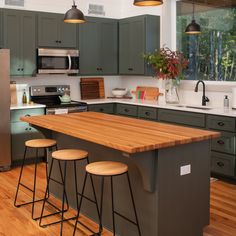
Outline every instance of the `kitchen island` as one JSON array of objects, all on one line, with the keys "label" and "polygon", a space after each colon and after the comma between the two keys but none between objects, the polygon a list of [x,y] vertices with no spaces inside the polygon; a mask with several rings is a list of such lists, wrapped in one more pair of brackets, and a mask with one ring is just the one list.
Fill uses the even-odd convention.
[{"label": "kitchen island", "polygon": [[[155,122],[147,121],[92,112],[86,112],[63,115],[54,115],[27,117],[22,117],[21,120],[30,123],[43,132],[48,137],[57,139],[59,148],[79,148],[88,150],[90,161],[108,160],[119,161],[128,164],[142,233],[143,236],[202,236],[203,227],[209,224],[210,164],[210,147],[211,139],[218,137],[220,133]],[[133,218],[127,186],[126,179],[120,176],[115,179],[115,209],[128,217]],[[137,236],[136,228],[117,216],[117,230],[119,236]],[[104,225],[111,229],[111,210],[109,183],[106,183],[105,192]],[[84,214],[97,221],[95,207],[87,202],[82,209]],[[69,175],[68,187],[70,204],[75,207],[73,174]],[[84,165],[80,165],[79,178],[79,183],[84,174]],[[50,191],[59,196],[59,189],[53,185]],[[96,191],[100,190],[99,179],[95,178]],[[87,188],[86,194],[91,196],[91,189]]]}]

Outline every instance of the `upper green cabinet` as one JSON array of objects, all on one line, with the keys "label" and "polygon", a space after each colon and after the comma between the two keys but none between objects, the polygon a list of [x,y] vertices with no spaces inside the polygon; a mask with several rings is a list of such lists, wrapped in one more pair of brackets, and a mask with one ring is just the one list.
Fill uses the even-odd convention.
[{"label": "upper green cabinet", "polygon": [[140,15],[142,16],[137,16],[120,20],[119,25],[119,73],[127,75],[149,75],[152,73],[148,67],[147,67],[143,58],[144,53],[152,52],[156,49],[160,48],[160,16],[144,15]]},{"label": "upper green cabinet", "polygon": [[87,23],[79,25],[79,40],[80,62],[80,74],[89,75],[112,75],[118,73],[118,21],[113,19],[98,18],[90,17],[86,17]]},{"label": "upper green cabinet", "polygon": [[4,44],[3,39],[4,41],[3,36],[3,32],[2,34],[3,30],[3,12],[1,8],[0,11],[0,48],[3,48],[4,46]]},{"label": "upper green cabinet", "polygon": [[38,46],[41,47],[51,47],[72,48],[76,48],[77,44],[77,29],[76,24],[72,24],[66,23],[63,22],[64,16],[65,15],[53,13],[38,13]]},{"label": "upper green cabinet", "polygon": [[32,75],[35,73],[36,69],[36,25],[36,14],[32,12],[27,11],[15,10],[10,10],[4,9],[3,12],[3,46],[10,49],[10,71],[11,75],[15,76]]}]

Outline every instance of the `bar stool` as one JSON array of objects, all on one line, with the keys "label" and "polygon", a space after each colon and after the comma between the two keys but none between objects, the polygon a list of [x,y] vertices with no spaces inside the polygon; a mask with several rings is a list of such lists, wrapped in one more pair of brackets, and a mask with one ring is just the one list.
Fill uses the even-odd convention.
[{"label": "bar stool", "polygon": [[[69,208],[66,190],[67,165],[68,162],[73,162],[74,176],[76,194],[76,198],[77,210],[80,209],[81,204],[82,203],[78,204],[78,195],[83,196],[78,192],[77,177],[77,162],[84,160],[89,164],[88,152],[83,150],[75,149],[65,149],[61,150],[57,150],[52,153],[52,160],[49,172],[48,181],[42,208],[39,224],[41,227],[45,227],[59,223],[61,223],[60,230],[60,236],[62,236],[63,232],[63,222],[70,220],[75,220],[78,216],[74,216],[69,218],[64,218],[64,214]],[[50,180],[62,186],[63,190],[62,191],[62,204],[60,209],[53,204],[49,202],[49,198],[47,198],[47,193],[49,189]],[[54,160],[58,161],[60,173],[61,182],[56,179],[52,179],[52,173],[54,162]],[[47,224],[42,224],[42,218],[49,217],[57,214],[61,214],[61,219]],[[100,218],[99,210],[92,177],[91,176],[91,181],[94,198],[93,200],[85,196],[84,197],[88,200],[96,204],[97,213]],[[45,204],[46,202],[52,206],[58,211],[44,215]],[[79,223],[93,233],[96,234],[96,233],[84,224],[81,222]],[[64,162],[64,167],[62,173],[61,162]],[[85,184],[86,178],[85,176],[83,187]],[[67,206],[65,210],[65,200]]]},{"label": "bar stool", "polygon": [[[124,219],[137,226],[139,236],[141,236],[141,233],[137,215],[135,204],[129,176],[128,171],[128,167],[126,164],[118,162],[106,161],[99,161],[101,162],[96,162],[88,164],[86,167],[86,178],[88,173],[91,177],[93,175],[102,177],[101,189],[101,193],[100,214],[100,226],[99,235],[101,235],[102,231],[102,222],[103,202],[104,182],[104,178],[106,177],[110,177],[111,185],[111,194],[112,212],[113,232],[113,236],[117,235],[116,234],[115,221],[115,214],[118,215]],[[113,189],[113,177],[117,176],[125,174],[126,174],[128,182],[129,188],[130,193],[133,207],[135,216],[135,221],[132,220],[114,210],[114,196]],[[73,236],[75,235],[75,233],[77,225],[80,212],[78,210],[78,213],[75,225]],[[82,190],[82,195],[81,200],[82,202],[84,191],[85,185]]]},{"label": "bar stool", "polygon": [[[24,205],[32,204],[32,208],[31,215],[32,219],[36,220],[37,218],[34,217],[34,206],[36,202],[42,201],[45,199],[37,199],[36,201],[36,189],[37,171],[37,167],[39,159],[39,157],[38,153],[39,149],[44,149],[45,152],[47,149],[55,147],[56,150],[57,148],[57,143],[55,140],[51,139],[32,139],[34,140],[29,140],[25,142],[25,146],[24,155],[21,167],[19,179],[18,181],[16,193],[14,202],[14,206],[16,207],[20,207]],[[35,166],[34,171],[34,176],[33,189],[32,189],[21,182],[22,175],[25,164],[26,156],[27,156],[27,152],[29,148],[32,148],[36,150]],[[32,200],[32,201],[19,204],[17,204],[19,190],[20,186],[21,186],[27,189],[33,193]],[[46,177],[47,175],[47,160],[46,162]],[[47,196],[48,198],[49,193],[48,191]]]}]

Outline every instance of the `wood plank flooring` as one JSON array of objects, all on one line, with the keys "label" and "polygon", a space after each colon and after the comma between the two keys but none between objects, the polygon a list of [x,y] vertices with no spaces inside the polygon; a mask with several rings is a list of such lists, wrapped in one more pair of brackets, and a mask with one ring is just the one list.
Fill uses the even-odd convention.
[{"label": "wood plank flooring", "polygon": [[[31,208],[29,205],[24,207],[16,208],[13,206],[13,202],[15,194],[16,186],[19,174],[19,168],[15,168],[8,172],[0,172],[0,236],[40,236],[59,236],[60,225],[56,225],[45,228],[38,227],[38,222],[31,220],[31,213],[30,215]],[[236,236],[236,185],[229,184],[221,181],[217,181],[212,183],[211,184],[211,220],[210,225],[205,228],[204,231],[203,236]],[[40,164],[38,170],[39,181],[38,185],[39,193],[43,197],[45,174],[44,164]],[[23,177],[25,182],[29,184],[32,183],[33,169],[33,165],[27,166]],[[74,221],[69,222],[64,224],[64,228],[63,232],[65,236],[72,236]],[[88,231],[79,226],[76,236],[84,236],[89,235]],[[83,216],[83,221],[94,229],[98,228],[94,223],[84,217]],[[24,190],[25,195],[19,195],[25,198],[31,194],[26,190]],[[102,236],[111,236],[112,234],[107,231]],[[40,204],[36,208],[36,215],[39,214]],[[70,215],[75,215],[75,211],[71,210]],[[125,236],[129,235],[121,235]]]}]

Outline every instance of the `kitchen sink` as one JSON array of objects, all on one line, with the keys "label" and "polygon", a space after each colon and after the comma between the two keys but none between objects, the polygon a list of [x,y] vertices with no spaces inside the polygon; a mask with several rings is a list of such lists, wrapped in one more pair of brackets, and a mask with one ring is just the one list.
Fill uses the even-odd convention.
[{"label": "kitchen sink", "polygon": [[171,106],[177,107],[190,108],[195,109],[210,110],[214,108],[210,106],[208,106],[196,105],[190,104],[172,104]]}]

